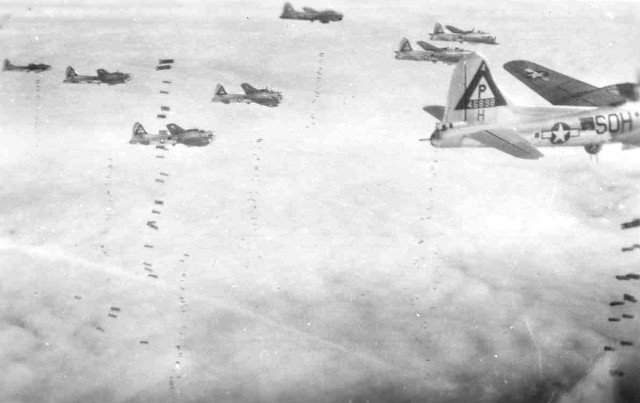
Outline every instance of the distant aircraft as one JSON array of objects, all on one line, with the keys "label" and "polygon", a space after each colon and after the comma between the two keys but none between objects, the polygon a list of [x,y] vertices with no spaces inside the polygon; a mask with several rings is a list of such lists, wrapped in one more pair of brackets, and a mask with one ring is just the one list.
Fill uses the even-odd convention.
[{"label": "distant aircraft", "polygon": [[65,73],[65,78],[62,82],[69,83],[86,83],[99,84],[103,83],[111,85],[126,83],[130,78],[130,74],[118,72],[110,73],[103,69],[97,69],[97,76],[92,76],[78,75],[72,67],[68,66]]},{"label": "distant aircraft", "polygon": [[407,38],[403,38],[400,44],[399,50],[395,52],[396,54],[395,58],[399,60],[427,61],[431,61],[434,63],[440,61],[446,64],[455,64],[463,57],[470,54],[472,52],[457,48],[439,48],[422,41],[418,41],[417,44],[425,50],[421,51],[417,51],[412,48],[408,39]]},{"label": "distant aircraft", "polygon": [[185,130],[173,123],[166,125],[170,134],[149,134],[138,121],[133,125],[133,133],[129,144],[141,144],[145,145],[156,144],[163,144],[168,143],[173,145],[180,144],[190,147],[200,147],[209,145],[213,139],[213,132],[195,129]]},{"label": "distant aircraft", "polygon": [[282,19],[307,20],[313,22],[316,20],[326,24],[332,21],[341,21],[343,18],[343,14],[337,12],[332,10],[317,11],[311,8],[303,7],[303,12],[296,11],[289,2],[285,3],[283,11],[280,17]]},{"label": "distant aircraft", "polygon": [[252,102],[265,106],[272,107],[277,107],[282,99],[282,94],[279,92],[267,89],[257,89],[246,83],[242,83],[241,86],[246,94],[228,94],[221,84],[217,84],[214,97],[212,98],[212,102],[220,102],[225,104],[234,103],[246,103],[248,104]]},{"label": "distant aircraft", "polygon": [[26,66],[19,66],[13,65],[7,58],[4,61],[3,71],[16,71],[39,72],[43,72],[50,69],[52,66],[45,64],[35,64],[31,63]]},{"label": "distant aircraft", "polygon": [[496,37],[482,31],[477,31],[473,30],[469,31],[464,31],[449,25],[445,26],[452,32],[450,33],[445,32],[441,24],[437,22],[434,27],[434,31],[430,35],[431,40],[459,42],[481,43],[497,45]]},{"label": "distant aircraft", "polygon": [[[460,61],[454,70],[451,82],[446,106],[428,106],[423,109],[441,121],[429,140],[434,147],[493,147],[518,158],[535,159],[544,156],[536,147],[564,147],[577,146],[584,147],[589,154],[598,154],[604,143],[617,142],[630,147],[640,147],[640,110],[638,84],[623,84],[616,97],[590,97],[591,106],[515,106],[505,98],[495,83],[486,60],[481,56],[475,53]],[[555,90],[545,89],[549,97],[553,92],[558,97],[579,98],[587,95],[579,88],[571,88],[575,81],[556,81],[555,72],[545,70],[550,81],[539,79],[538,83],[556,83]],[[529,68],[520,61],[506,63],[507,68]],[[530,66],[535,72],[541,66]],[[595,89],[591,96],[601,90]]]}]

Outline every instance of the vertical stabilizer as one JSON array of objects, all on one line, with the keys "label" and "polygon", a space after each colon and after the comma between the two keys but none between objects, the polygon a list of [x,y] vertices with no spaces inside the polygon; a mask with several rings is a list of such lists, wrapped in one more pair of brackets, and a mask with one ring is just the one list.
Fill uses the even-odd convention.
[{"label": "vertical stabilizer", "polygon": [[73,77],[77,77],[77,74],[74,69],[70,66],[69,65],[66,69],[65,74],[67,78]]},{"label": "vertical stabilizer", "polygon": [[464,58],[457,63],[452,76],[443,121],[447,123],[455,122],[480,123],[488,123],[497,121],[506,112],[510,111],[508,102],[495,83],[486,60],[482,55],[474,53]]},{"label": "vertical stabilizer", "polygon": [[132,133],[133,137],[142,137],[146,134],[148,134],[141,124],[142,123],[136,122],[133,127]]},{"label": "vertical stabilizer", "polygon": [[281,17],[290,16],[295,13],[295,11],[291,4],[292,3],[286,2],[284,5],[282,15]]},{"label": "vertical stabilizer", "polygon": [[436,23],[434,27],[433,33],[431,34],[443,34],[444,32],[444,30],[441,24],[440,23]]},{"label": "vertical stabilizer", "polygon": [[214,93],[215,96],[220,96],[227,95],[227,93],[223,86],[221,84],[217,84]]},{"label": "vertical stabilizer", "polygon": [[402,52],[410,52],[413,50],[408,39],[404,37],[400,43],[399,51]]}]

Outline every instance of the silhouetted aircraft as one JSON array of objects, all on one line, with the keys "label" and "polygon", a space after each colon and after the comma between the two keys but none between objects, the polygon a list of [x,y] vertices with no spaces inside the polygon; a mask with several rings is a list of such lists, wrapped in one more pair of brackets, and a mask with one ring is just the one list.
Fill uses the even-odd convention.
[{"label": "silhouetted aircraft", "polygon": [[496,37],[482,31],[477,31],[473,30],[469,31],[465,31],[449,25],[445,26],[452,32],[450,33],[445,32],[441,24],[437,22],[434,27],[434,31],[430,35],[431,40],[459,42],[481,43],[490,44],[497,44]]},{"label": "silhouetted aircraft", "polygon": [[242,83],[241,86],[246,94],[228,94],[222,85],[218,84],[216,87],[214,96],[211,102],[220,102],[225,104],[234,103],[246,103],[248,104],[253,102],[264,106],[273,107],[277,107],[282,99],[282,94],[279,92],[267,89],[257,89],[246,83]]},{"label": "silhouetted aircraft", "polygon": [[328,23],[331,21],[341,21],[343,18],[343,14],[337,12],[332,10],[317,11],[311,8],[304,7],[302,12],[294,10],[291,4],[288,2],[285,3],[283,11],[280,17],[282,19],[307,20],[313,22],[317,20],[323,23]]},{"label": "silhouetted aircraft", "polygon": [[72,67],[68,65],[63,82],[68,83],[86,83],[99,84],[103,83],[111,85],[126,83],[130,78],[129,74],[118,72],[110,73],[103,69],[97,69],[97,76],[92,76],[78,75]]},{"label": "silhouetted aircraft", "polygon": [[[591,107],[577,106],[515,106],[505,98],[495,83],[486,60],[475,52],[460,61],[454,70],[445,107],[434,106],[424,107],[426,111],[440,120],[430,140],[434,147],[493,147],[518,158],[535,159],[543,156],[537,147],[558,147],[581,146],[590,154],[597,154],[605,143],[616,142],[631,146],[640,146],[640,104],[638,100],[638,84],[629,83],[614,97],[592,98]],[[573,89],[570,82],[565,81],[554,89],[546,89],[544,93],[566,96],[572,93],[574,98],[585,93],[578,88]],[[506,63],[507,69],[525,67],[517,62]],[[548,71],[549,83],[556,80],[553,72]],[[600,90],[595,89],[592,95]]]},{"label": "silhouetted aircraft", "polygon": [[133,133],[129,144],[141,144],[145,145],[156,144],[163,144],[167,143],[172,145],[181,144],[190,147],[194,146],[199,147],[209,145],[213,139],[213,132],[195,129],[185,130],[173,123],[166,125],[170,134],[151,134],[146,131],[140,123],[136,122],[133,127]]},{"label": "silhouetted aircraft", "polygon": [[395,58],[399,60],[427,61],[436,62],[440,61],[446,64],[455,64],[463,57],[472,53],[469,51],[457,48],[439,48],[423,41],[417,41],[418,45],[424,49],[423,51],[413,50],[407,38],[403,38],[400,44],[399,50],[395,52],[396,54]]},{"label": "silhouetted aircraft", "polygon": [[5,71],[16,71],[39,72],[43,72],[50,69],[52,66],[45,64],[35,64],[31,63],[26,66],[18,66],[14,65],[7,59],[5,59],[3,69]]}]

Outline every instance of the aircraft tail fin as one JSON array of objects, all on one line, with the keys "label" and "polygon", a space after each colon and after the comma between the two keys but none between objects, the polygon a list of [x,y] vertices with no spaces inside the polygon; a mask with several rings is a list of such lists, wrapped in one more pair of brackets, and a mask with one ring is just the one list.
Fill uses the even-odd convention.
[{"label": "aircraft tail fin", "polygon": [[436,23],[434,27],[433,33],[431,34],[443,34],[444,32],[443,26],[439,23]]},{"label": "aircraft tail fin", "polygon": [[406,37],[401,40],[399,48],[399,52],[409,52],[413,50],[408,39]]},{"label": "aircraft tail fin", "polygon": [[134,138],[138,137],[142,137],[146,134],[148,134],[142,125],[138,122],[136,122],[133,127],[132,134],[132,135]]},{"label": "aircraft tail fin", "polygon": [[171,135],[176,135],[185,132],[185,130],[179,126],[173,123],[171,123],[166,126],[168,130]]},{"label": "aircraft tail fin", "polygon": [[78,76],[73,67],[69,66],[66,69],[65,74],[67,78],[73,77],[77,77]]},{"label": "aircraft tail fin", "polygon": [[214,93],[215,96],[220,96],[227,95],[227,93],[223,86],[221,84],[217,84]]},{"label": "aircraft tail fin", "polygon": [[447,123],[463,121],[472,124],[482,122],[487,123],[496,122],[503,113],[510,111],[509,103],[495,83],[486,60],[482,55],[474,53],[462,59],[457,63],[452,76],[446,105],[444,111],[443,122]]},{"label": "aircraft tail fin", "polygon": [[252,94],[258,92],[258,90],[254,87],[247,83],[242,83],[241,86],[246,95]]},{"label": "aircraft tail fin", "polygon": [[293,14],[295,11],[292,5],[288,2],[287,1],[284,5],[283,9],[282,16],[287,16]]},{"label": "aircraft tail fin", "polygon": [[3,70],[6,70],[13,66],[12,65],[8,59],[5,59],[4,62]]}]

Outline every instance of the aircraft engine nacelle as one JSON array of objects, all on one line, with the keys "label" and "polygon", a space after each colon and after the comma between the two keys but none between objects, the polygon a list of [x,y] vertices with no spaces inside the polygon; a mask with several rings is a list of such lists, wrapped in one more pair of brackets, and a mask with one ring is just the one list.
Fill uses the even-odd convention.
[{"label": "aircraft engine nacelle", "polygon": [[598,154],[601,151],[602,147],[602,143],[599,143],[595,144],[589,144],[584,146],[586,152],[590,154],[594,155]]}]

